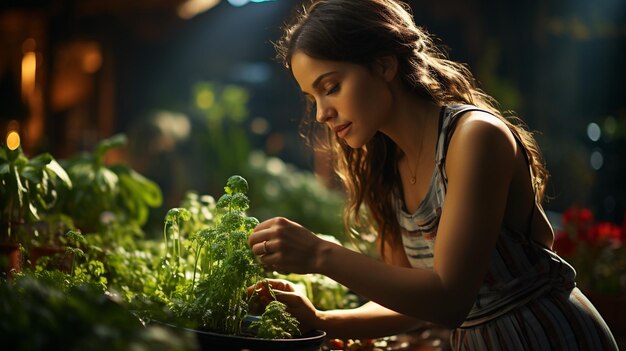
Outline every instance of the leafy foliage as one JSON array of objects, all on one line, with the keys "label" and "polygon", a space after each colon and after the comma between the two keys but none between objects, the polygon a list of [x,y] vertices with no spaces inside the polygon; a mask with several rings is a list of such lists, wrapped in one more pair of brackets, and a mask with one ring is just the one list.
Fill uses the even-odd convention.
[{"label": "leafy foliage", "polygon": [[13,222],[17,223],[32,222],[40,219],[40,213],[53,208],[57,203],[59,192],[62,188],[70,189],[73,185],[67,173],[50,154],[45,153],[29,159],[23,152],[21,147],[12,151],[3,145],[0,149],[0,207],[2,220],[9,224],[7,236],[11,236],[10,228]]},{"label": "leafy foliage", "polygon": [[96,230],[101,223],[103,214],[110,213],[122,222],[136,224],[140,226],[146,222],[150,208],[160,206],[162,202],[162,196],[160,188],[153,182],[127,166],[120,164],[109,166],[105,165],[104,158],[109,150],[123,146],[126,142],[126,137],[121,133],[99,143],[93,153],[85,153],[68,160],[65,166],[74,185],[71,191],[64,195],[63,210],[74,218],[78,227],[91,231]]},{"label": "leafy foliage", "polygon": [[298,328],[299,322],[287,312],[285,304],[275,300],[269,303],[266,308],[259,321],[256,321],[251,324],[251,329],[258,329],[257,334],[258,337],[268,339],[281,339],[292,338],[300,335],[300,332]]},{"label": "leafy foliage", "polygon": [[174,335],[170,330],[154,325],[146,327],[119,301],[109,294],[104,294],[99,288],[84,284],[68,287],[63,283],[64,274],[57,271],[42,274],[36,277],[30,276],[23,276],[17,279],[15,283],[0,280],[0,326],[0,337],[3,341],[3,348],[19,350],[38,350],[50,348],[61,348],[65,350],[192,350],[198,348],[194,340],[182,335]]},{"label": "leafy foliage", "polygon": [[260,278],[261,270],[247,244],[247,237],[258,223],[255,218],[246,216],[245,212],[250,204],[245,194],[248,190],[247,180],[240,176],[231,176],[224,188],[225,192],[215,204],[215,212],[211,218],[210,225],[200,229],[191,234],[183,233],[184,223],[194,217],[191,211],[184,208],[172,208],[165,217],[164,238],[166,253],[162,268],[162,282],[163,290],[171,300],[170,306],[177,316],[190,321],[197,326],[229,334],[238,334],[241,330],[241,322],[247,313],[246,288]]}]

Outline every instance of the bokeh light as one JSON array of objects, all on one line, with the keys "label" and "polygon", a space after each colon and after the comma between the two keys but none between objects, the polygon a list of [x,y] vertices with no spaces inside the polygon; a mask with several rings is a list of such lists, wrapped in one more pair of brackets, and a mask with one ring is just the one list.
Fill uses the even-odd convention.
[{"label": "bokeh light", "polygon": [[7,147],[11,150],[15,150],[20,146],[20,142],[21,142],[19,134],[15,131],[11,131],[7,134],[6,141]]},{"label": "bokeh light", "polygon": [[590,123],[587,127],[587,134],[590,140],[591,140],[595,142],[599,140],[601,136],[601,130],[598,124],[594,123]]},{"label": "bokeh light", "polygon": [[604,158],[602,152],[599,150],[594,150],[591,155],[590,160],[591,167],[595,170],[598,170],[602,168],[604,162]]}]

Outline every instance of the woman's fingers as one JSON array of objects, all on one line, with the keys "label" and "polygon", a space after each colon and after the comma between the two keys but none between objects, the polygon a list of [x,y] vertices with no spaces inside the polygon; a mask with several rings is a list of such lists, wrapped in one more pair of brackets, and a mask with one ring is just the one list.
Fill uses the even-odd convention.
[{"label": "woman's fingers", "polygon": [[312,263],[314,263],[314,253],[321,240],[307,229],[296,223],[281,217],[277,217],[266,221],[258,225],[248,239],[252,251],[267,268],[276,271],[281,271],[299,273],[308,273],[312,272]]},{"label": "woman's fingers", "polygon": [[281,302],[286,304],[288,306],[292,306],[303,303],[301,295],[295,292],[291,291],[289,291],[275,290],[274,292],[277,300]]},{"label": "woman's fingers", "polygon": [[306,332],[314,328],[316,320],[316,309],[308,298],[304,295],[297,292],[275,291],[275,295],[277,300],[285,304],[288,312],[300,322],[299,328],[302,332]]},{"label": "woman's fingers", "polygon": [[256,256],[260,256],[270,254],[267,241],[269,240],[261,240],[263,241],[254,240],[253,243],[251,242],[250,246],[252,251]]},{"label": "woman's fingers", "polygon": [[255,231],[266,229],[276,225],[280,226],[283,225],[291,224],[295,223],[291,221],[286,218],[282,217],[274,217],[260,223],[255,227]]},{"label": "woman's fingers", "polygon": [[275,271],[280,271],[286,267],[281,267],[282,257],[282,253],[278,252],[274,252],[276,253],[270,253],[263,255],[258,256],[258,259],[267,269]]},{"label": "woman's fingers", "polygon": [[280,279],[267,279],[271,288],[275,290],[287,292],[295,292],[295,289],[293,284],[286,280]]}]

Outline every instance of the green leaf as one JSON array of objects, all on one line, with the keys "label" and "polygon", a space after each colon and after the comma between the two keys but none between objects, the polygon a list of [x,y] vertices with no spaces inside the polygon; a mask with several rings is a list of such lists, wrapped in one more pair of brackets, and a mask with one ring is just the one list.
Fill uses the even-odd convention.
[{"label": "green leaf", "polygon": [[32,219],[37,220],[39,220],[40,217],[39,217],[37,208],[31,203],[28,204],[29,213]]},{"label": "green leaf", "polygon": [[257,218],[253,217],[249,217],[245,218],[243,225],[246,231],[250,232],[251,231],[259,224],[259,220]]},{"label": "green leaf", "polygon": [[51,172],[59,178],[68,188],[72,188],[72,183],[70,178],[69,177],[69,176],[65,170],[56,160],[52,159],[46,166],[46,169],[50,172]]},{"label": "green leaf", "polygon": [[136,192],[147,205],[151,207],[159,207],[162,203],[162,193],[158,185],[154,182],[135,171],[131,169],[128,173],[127,177],[132,180],[133,187],[137,190]]},{"label": "green leaf", "polygon": [[97,189],[100,193],[109,195],[110,196],[109,192],[115,189],[117,189],[117,185],[119,180],[118,176],[110,170],[106,168],[101,168],[96,172],[95,181],[95,185]]},{"label": "green leaf", "polygon": [[227,194],[223,194],[218,200],[216,206],[218,208],[227,208],[230,206],[232,199],[232,195]]},{"label": "green leaf", "polygon": [[180,220],[186,221],[190,219],[191,217],[191,212],[188,210],[184,208],[172,208],[167,212],[165,222],[168,223],[174,223]]},{"label": "green leaf", "polygon": [[24,204],[24,195],[27,194],[27,190],[22,184],[17,168],[13,168],[14,172],[14,179],[16,183],[16,187],[17,191],[18,199],[19,206],[22,207]]},{"label": "green leaf", "polygon": [[65,234],[69,240],[71,240],[75,243],[85,242],[85,239],[81,232],[72,230],[68,230]]},{"label": "green leaf", "polygon": [[231,205],[234,209],[242,211],[246,211],[249,207],[249,200],[248,198],[245,194],[241,193],[235,193],[232,197],[231,201]]},{"label": "green leaf", "polygon": [[37,170],[41,170],[54,159],[53,158],[49,153],[44,153],[30,159],[28,163],[29,165]]},{"label": "green leaf", "polygon": [[224,188],[227,194],[242,193],[244,194],[248,192],[248,184],[246,180],[242,177],[238,175],[233,175],[227,180],[227,184],[225,188]]}]

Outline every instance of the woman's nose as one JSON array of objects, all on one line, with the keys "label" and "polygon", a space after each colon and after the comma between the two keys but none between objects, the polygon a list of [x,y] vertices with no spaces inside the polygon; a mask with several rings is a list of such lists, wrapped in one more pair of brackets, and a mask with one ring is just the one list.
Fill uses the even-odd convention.
[{"label": "woman's nose", "polygon": [[328,120],[333,118],[336,114],[336,111],[332,108],[328,106],[321,106],[319,104],[316,113],[316,118],[317,122],[321,124],[325,124]]}]

